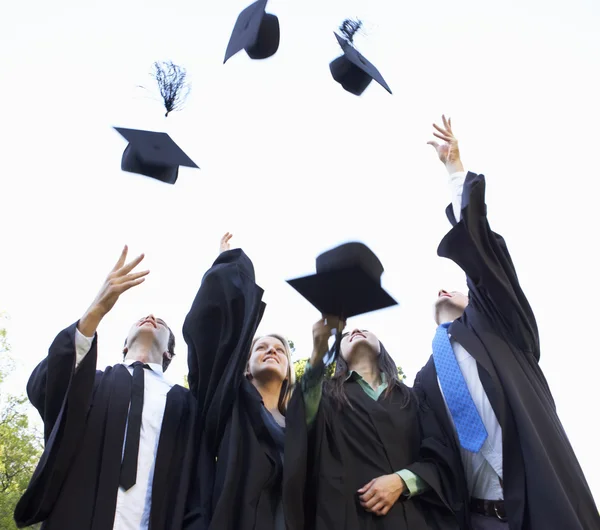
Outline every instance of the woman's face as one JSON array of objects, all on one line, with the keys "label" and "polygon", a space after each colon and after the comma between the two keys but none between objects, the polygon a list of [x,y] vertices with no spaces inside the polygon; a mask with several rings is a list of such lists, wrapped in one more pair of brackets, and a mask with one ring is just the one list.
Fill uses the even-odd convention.
[{"label": "woman's face", "polygon": [[347,362],[359,351],[372,352],[376,357],[380,352],[380,344],[378,339],[375,334],[366,330],[354,329],[352,331],[344,335],[341,342],[340,352],[345,361]]},{"label": "woman's face", "polygon": [[275,379],[283,381],[287,378],[289,362],[284,345],[280,340],[274,337],[266,336],[258,339],[254,345],[249,361],[249,371],[253,378],[259,380],[266,380]]}]

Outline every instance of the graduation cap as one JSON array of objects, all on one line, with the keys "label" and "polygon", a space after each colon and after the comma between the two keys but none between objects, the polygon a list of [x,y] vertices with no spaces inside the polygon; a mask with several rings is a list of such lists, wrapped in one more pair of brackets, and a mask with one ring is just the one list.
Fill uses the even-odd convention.
[{"label": "graduation cap", "polygon": [[237,18],[226,52],[224,62],[225,63],[235,54],[244,49],[251,59],[265,59],[275,54],[279,47],[280,35],[279,19],[274,15],[265,12],[267,0],[259,0],[243,10]]},{"label": "graduation cap", "polygon": [[166,133],[114,127],[129,143],[122,156],[121,170],[147,176],[169,184],[174,184],[177,179],[179,166],[199,168]]},{"label": "graduation cap", "polygon": [[387,90],[391,94],[391,90],[376,67],[360,54],[353,44],[353,37],[362,25],[362,21],[353,21],[347,18],[340,27],[343,37],[334,32],[336,38],[343,51],[343,55],[339,57],[330,63],[330,69],[333,79],[341,84],[345,90],[357,96],[361,95],[373,79]]},{"label": "graduation cap", "polygon": [[[398,304],[381,286],[381,275],[384,269],[379,259],[365,244],[352,242],[338,246],[318,256],[316,260],[316,274],[290,280],[287,282],[323,314],[335,315],[344,320],[351,317],[392,306]],[[331,364],[337,355],[342,335],[337,332],[335,344],[326,357],[325,364]]]}]

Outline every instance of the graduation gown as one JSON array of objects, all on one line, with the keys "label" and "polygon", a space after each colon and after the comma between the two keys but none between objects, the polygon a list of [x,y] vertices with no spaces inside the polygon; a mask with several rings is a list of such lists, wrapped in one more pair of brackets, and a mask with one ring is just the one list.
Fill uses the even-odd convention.
[{"label": "graduation gown", "polygon": [[[490,230],[486,214],[484,176],[468,172],[463,192],[461,221],[457,223],[450,204],[446,212],[453,227],[439,245],[438,255],[451,259],[466,272],[469,291],[469,303],[463,315],[451,324],[449,332],[476,360],[481,381],[503,431],[503,482],[506,512],[511,530],[600,530],[600,518],[585,477],[558,417],[549,386],[539,366],[540,351],[537,325],[531,308],[520,286],[515,269],[503,238]],[[431,357],[415,379],[415,388],[422,389],[447,433],[454,432],[447,414],[439,387],[434,363]]]},{"label": "graduation gown", "polygon": [[198,412],[197,435],[198,465],[195,486],[189,497],[189,514],[184,524],[185,529],[238,530],[274,530],[278,504],[281,498],[282,464],[280,453],[264,419],[264,408],[260,394],[245,376],[252,341],[265,307],[262,301],[263,290],[255,284],[254,268],[251,261],[241,249],[234,249],[221,254],[204,276],[200,287],[184,323],[183,333],[189,349],[188,359],[190,388],[202,405]]},{"label": "graduation gown", "polygon": [[[315,421],[309,431],[306,426],[304,405],[301,392],[296,392],[292,398],[288,412],[284,498],[288,528],[304,528],[308,530],[400,530],[455,529],[459,526],[454,513],[462,507],[448,504],[448,492],[454,488],[452,471],[446,464],[451,460],[450,449],[441,435],[436,418],[413,394],[408,406],[402,406],[404,395],[396,386],[389,397],[385,397],[385,391],[376,401],[367,395],[357,382],[349,380],[344,385],[351,407],[346,405],[340,410],[329,396],[326,383]],[[378,516],[365,511],[360,502],[357,490],[375,478],[393,473],[402,469],[408,469],[423,479],[432,489],[409,499],[402,496],[385,516]]]},{"label": "graduation gown", "polygon": [[[58,334],[51,346],[47,357],[34,370],[27,387],[29,399],[39,412],[44,422],[45,449],[27,489],[15,509],[15,519],[19,528],[43,521],[43,530],[109,530],[113,528],[125,431],[130,399],[132,377],[126,367],[120,364],[101,371],[96,371],[97,341],[95,337],[90,351],[75,371],[75,323]],[[185,492],[187,487],[190,466],[188,447],[189,435],[193,428],[195,402],[189,391],[175,384],[168,393],[157,453],[153,483],[149,530],[179,529],[183,518]]]}]

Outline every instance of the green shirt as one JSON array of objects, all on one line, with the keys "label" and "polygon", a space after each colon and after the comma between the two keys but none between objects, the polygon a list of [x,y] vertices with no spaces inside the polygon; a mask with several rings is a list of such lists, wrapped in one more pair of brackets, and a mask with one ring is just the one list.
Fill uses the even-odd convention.
[{"label": "green shirt", "polygon": [[[320,403],[322,395],[322,387],[324,379],[324,370],[316,370],[311,367],[310,362],[307,361],[305,371],[301,384],[305,405],[306,421],[309,428],[314,423]],[[378,400],[381,395],[388,387],[388,382],[384,373],[379,374],[382,382],[375,390],[368,384],[358,372],[350,371],[346,379],[356,381],[367,395],[374,400]],[[405,483],[407,488],[409,497],[423,493],[430,488],[428,484],[417,475],[406,469],[395,472],[402,478]]]}]

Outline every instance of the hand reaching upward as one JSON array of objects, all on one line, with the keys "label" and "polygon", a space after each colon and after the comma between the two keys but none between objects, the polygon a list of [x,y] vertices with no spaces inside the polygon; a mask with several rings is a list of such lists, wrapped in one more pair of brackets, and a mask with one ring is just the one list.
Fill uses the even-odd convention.
[{"label": "hand reaching upward", "polygon": [[232,238],[233,234],[226,232],[222,237],[220,241],[220,249],[219,253],[222,253],[231,249],[231,246],[229,242]]},{"label": "hand reaching upward", "polygon": [[442,115],[443,127],[433,124],[437,132],[432,133],[439,139],[444,140],[443,144],[433,141],[429,141],[427,145],[432,145],[435,149],[440,159],[445,165],[450,174],[460,171],[464,171],[459,152],[458,141],[453,134],[451,120]]},{"label": "hand reaching upward", "polygon": [[149,271],[132,272],[135,267],[143,260],[144,254],[139,255],[137,258],[126,264],[128,251],[128,247],[125,245],[117,262],[109,274],[95,299],[78,324],[78,328],[83,335],[87,337],[91,337],[95,334],[97,327],[106,314],[111,310],[121,295],[126,291],[144,282],[145,278]]}]

